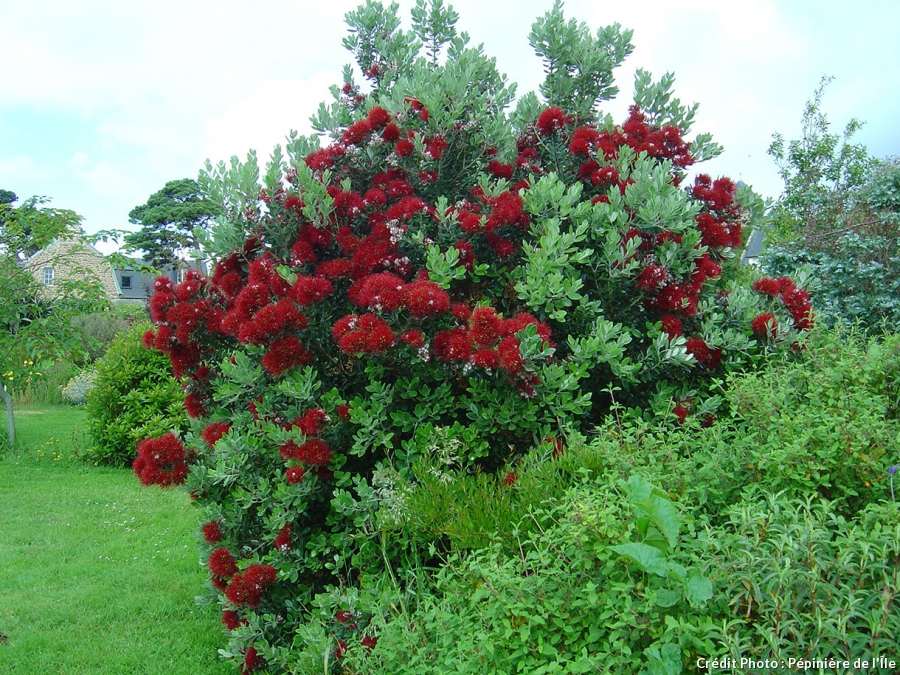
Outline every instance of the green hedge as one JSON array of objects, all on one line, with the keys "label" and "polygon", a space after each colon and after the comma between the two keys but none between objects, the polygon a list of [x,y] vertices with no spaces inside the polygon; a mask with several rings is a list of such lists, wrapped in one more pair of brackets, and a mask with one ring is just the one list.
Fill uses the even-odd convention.
[{"label": "green hedge", "polygon": [[96,375],[93,388],[87,396],[88,426],[93,439],[93,445],[84,458],[92,463],[125,466],[134,460],[136,444],[145,437],[173,431],[184,431],[188,428],[187,417],[183,405],[183,394],[179,383],[171,375],[168,359],[160,353],[144,348],[141,342],[142,334],[150,328],[149,324],[137,324],[112,342],[104,355],[95,364]]}]

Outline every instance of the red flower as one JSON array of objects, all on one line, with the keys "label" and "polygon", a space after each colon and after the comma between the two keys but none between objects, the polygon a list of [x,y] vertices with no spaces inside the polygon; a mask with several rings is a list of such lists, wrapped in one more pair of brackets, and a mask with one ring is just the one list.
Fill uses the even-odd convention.
[{"label": "red flower", "polygon": [[589,127],[581,127],[576,129],[572,134],[569,147],[569,151],[574,155],[589,156],[592,146],[596,146],[600,139],[600,136],[596,129]]},{"label": "red flower", "polygon": [[777,321],[773,313],[762,313],[754,318],[751,323],[751,328],[754,333],[761,336],[768,336],[774,338],[777,332]]},{"label": "red flower", "polygon": [[355,283],[348,291],[348,296],[355,304],[379,311],[393,311],[401,307],[401,294],[405,285],[404,280],[395,274],[388,272],[377,274],[372,274]]},{"label": "red flower", "polygon": [[374,106],[369,112],[367,118],[370,125],[373,129],[378,129],[386,126],[391,120],[390,114],[383,108],[379,106]]},{"label": "red flower", "polygon": [[548,136],[561,129],[569,122],[561,108],[557,107],[551,107],[542,111],[538,117],[536,124],[539,133],[544,136]]},{"label": "red flower", "polygon": [[249,672],[255,670],[258,662],[258,654],[255,647],[250,647],[245,654],[244,663],[242,670],[242,675],[244,675]]},{"label": "red flower", "polygon": [[298,483],[302,480],[306,473],[305,469],[300,466],[290,466],[285,473],[285,479],[288,485],[294,485]]},{"label": "red flower", "polygon": [[147,438],[138,443],[137,450],[137,456],[133,463],[133,469],[143,485],[157,484],[164,487],[183,483],[187,476],[188,472],[185,449],[181,441],[173,433],[168,433],[158,438]]},{"label": "red flower", "polygon": [[328,444],[320,439],[310,439],[297,448],[294,455],[295,459],[300,461],[309,466],[326,466],[331,463],[332,452]]},{"label": "red flower", "polygon": [[333,293],[333,285],[323,276],[298,276],[297,280],[291,290],[291,296],[302,308],[325,299]]},{"label": "red flower", "polygon": [[350,421],[350,407],[347,405],[338,405],[335,410],[339,417],[346,421]]},{"label": "red flower", "polygon": [[292,527],[290,523],[284,525],[275,539],[273,543],[275,549],[282,552],[286,552],[291,550],[290,537],[291,537]]},{"label": "red flower", "polygon": [[208,564],[210,570],[215,576],[223,579],[231,577],[237,573],[238,569],[235,561],[229,549],[221,547],[212,551],[209,557]]},{"label": "red flower", "polygon": [[500,364],[500,354],[496,349],[486,348],[483,347],[475,351],[471,358],[473,365],[485,369],[496,370]]},{"label": "red flower", "polygon": [[644,291],[651,291],[657,289],[665,282],[667,274],[667,270],[664,266],[651,264],[643,268],[637,279],[637,286]]},{"label": "red flower", "polygon": [[221,619],[223,623],[228,630],[234,630],[244,623],[243,622],[235,611],[231,610],[223,610]]},{"label": "red flower", "polygon": [[378,638],[371,635],[367,635],[361,640],[361,644],[367,651],[371,651],[377,644]]},{"label": "red flower", "polygon": [[426,153],[436,160],[440,159],[443,153],[447,149],[448,144],[445,138],[442,135],[438,134],[425,142]]},{"label": "red flower", "polygon": [[423,347],[425,343],[424,335],[421,330],[416,329],[412,329],[405,332],[399,336],[399,340],[417,349]]},{"label": "red flower", "polygon": [[441,332],[435,335],[433,342],[433,351],[435,355],[439,360],[444,362],[467,361],[472,354],[472,342],[467,330],[461,327],[458,327],[453,329]]},{"label": "red flower", "polygon": [[189,417],[194,419],[207,415],[208,411],[204,403],[204,397],[194,393],[190,393],[185,396],[184,402],[185,408]]},{"label": "red flower", "polygon": [[493,308],[484,306],[486,307],[478,307],[473,310],[469,320],[470,324],[470,334],[475,343],[482,346],[492,344],[498,339],[502,321]]},{"label": "red flower", "polygon": [[217,544],[223,537],[221,530],[220,523],[217,521],[211,521],[202,526],[201,530],[205,540],[210,544]]},{"label": "red flower", "polygon": [[662,324],[663,331],[667,333],[671,339],[680,336],[683,334],[683,326],[681,321],[676,316],[669,314],[664,314],[660,320]]},{"label": "red flower", "polygon": [[218,440],[222,438],[231,428],[231,423],[221,422],[215,422],[210,424],[201,432],[201,436],[208,446],[212,448]]},{"label": "red flower", "polygon": [[679,404],[674,407],[672,411],[675,416],[680,424],[684,423],[688,415],[688,410]]},{"label": "red flower", "polygon": [[261,360],[261,364],[266,371],[275,376],[279,376],[287,370],[291,368],[309,363],[313,357],[312,353],[305,349],[297,338],[293,336],[286,336],[274,342]]},{"label": "red flower", "polygon": [[395,342],[395,337],[387,322],[372,314],[358,315],[348,315],[337,321],[332,328],[332,334],[342,352],[350,354],[360,354],[364,353],[377,354],[387,351]]},{"label": "red flower", "polygon": [[510,486],[516,483],[518,479],[517,473],[513,471],[508,471],[504,476],[503,481],[505,485]]},{"label": "red flower", "polygon": [[246,605],[252,609],[259,607],[262,594],[266,587],[275,581],[278,572],[272,567],[267,565],[251,564],[241,573],[235,574],[226,591],[226,596],[231,604],[238,607]]},{"label": "red flower", "polygon": [[487,166],[487,171],[497,178],[507,179],[508,180],[512,178],[514,166],[510,164],[505,164],[495,160],[491,160]]},{"label": "red flower", "polygon": [[401,295],[403,305],[410,313],[414,317],[421,319],[448,311],[450,307],[450,296],[437,283],[427,280],[419,280],[411,283],[404,288]]},{"label": "red flower", "polygon": [[303,415],[294,420],[292,424],[298,427],[305,436],[318,436],[321,432],[322,426],[330,420],[325,410],[319,408],[315,408],[308,411]]},{"label": "red flower", "polygon": [[401,157],[407,157],[411,155],[414,149],[414,145],[411,141],[407,139],[399,140],[395,145],[394,150],[395,154]]},{"label": "red flower", "polygon": [[452,302],[450,308],[451,314],[458,322],[467,322],[472,312],[471,308],[466,304],[459,302]]},{"label": "red flower", "polygon": [[781,284],[774,279],[768,277],[764,277],[753,282],[752,286],[758,293],[773,297],[779,294],[781,290]]},{"label": "red flower", "polygon": [[519,373],[523,366],[523,362],[521,357],[519,340],[512,335],[502,339],[498,347],[500,361],[500,365],[511,374]]},{"label": "red flower", "polygon": [[394,123],[387,124],[382,132],[382,137],[385,142],[393,142],[397,141],[400,137],[400,131],[398,126]]},{"label": "red flower", "polygon": [[688,353],[694,356],[698,363],[705,364],[709,359],[711,354],[711,350],[703,339],[699,337],[691,337],[686,340],[686,348]]},{"label": "red flower", "polygon": [[342,143],[350,145],[358,145],[364,140],[365,136],[372,131],[372,125],[367,119],[360,119],[345,130],[342,139]]}]

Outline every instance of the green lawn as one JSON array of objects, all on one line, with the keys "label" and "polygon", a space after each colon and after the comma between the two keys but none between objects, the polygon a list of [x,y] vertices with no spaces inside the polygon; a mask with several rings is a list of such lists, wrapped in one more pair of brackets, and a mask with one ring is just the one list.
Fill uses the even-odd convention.
[{"label": "green lawn", "polygon": [[236,672],[234,666],[221,660],[216,650],[225,643],[216,608],[198,608],[192,599],[202,590],[206,575],[198,560],[195,515],[184,491],[140,487],[131,471],[89,467],[73,460],[73,448],[84,443],[84,410],[67,407],[41,408],[30,406],[17,410],[18,449],[0,457],[0,667],[0,673],[45,674],[133,674],[200,675]]}]

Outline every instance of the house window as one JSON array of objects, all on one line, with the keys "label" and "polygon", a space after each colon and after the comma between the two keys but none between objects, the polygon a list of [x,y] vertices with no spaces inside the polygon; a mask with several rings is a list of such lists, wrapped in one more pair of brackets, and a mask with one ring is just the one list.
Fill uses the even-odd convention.
[{"label": "house window", "polygon": [[130,275],[123,275],[121,278],[121,289],[132,289],[132,279]]},{"label": "house window", "polygon": [[43,281],[44,285],[52,285],[54,280],[54,269],[51,267],[47,267],[43,269]]}]

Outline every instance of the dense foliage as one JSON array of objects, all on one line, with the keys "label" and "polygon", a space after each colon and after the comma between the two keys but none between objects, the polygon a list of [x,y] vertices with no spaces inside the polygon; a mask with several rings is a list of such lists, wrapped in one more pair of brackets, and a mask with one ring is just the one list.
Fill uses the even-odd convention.
[{"label": "dense foliage", "polygon": [[818,284],[812,291],[820,318],[830,325],[837,320],[856,322],[876,330],[886,324],[896,330],[900,322],[900,166],[896,159],[875,160],[862,145],[850,143],[861,124],[858,120],[850,120],[841,136],[829,132],[829,123],[821,108],[824,90],[830,79],[826,78],[808,103],[803,118],[803,138],[786,143],[777,133],[769,151],[779,166],[786,189],[773,214],[773,226],[768,236],[771,244],[762,259],[764,269],[770,274],[789,275],[804,267],[812,270]]},{"label": "dense foliage", "polygon": [[[899,460],[895,446],[873,444],[865,421],[877,420],[880,441],[900,434],[900,336],[866,340],[855,334],[819,332],[799,359],[774,361],[756,373],[728,376],[729,413],[710,426],[661,427],[621,409],[591,439],[576,441],[556,460],[543,448],[524,456],[513,475],[489,477],[457,470],[423,471],[417,481],[394,483],[391,502],[382,503],[373,524],[391,540],[431,541],[444,537],[453,543],[440,572],[427,575],[427,559],[414,559],[381,573],[364,574],[359,588],[337,588],[318,597],[312,619],[300,629],[293,656],[303,672],[312,672],[340,646],[352,673],[597,672],[656,673],[709,672],[697,659],[782,660],[827,658],[846,660],[892,658],[894,636],[900,628],[900,508],[892,498],[890,464]],[[815,377],[809,389],[798,385],[801,372]],[[838,475],[829,469],[845,460],[850,471]]]},{"label": "dense foliage", "polygon": [[193,230],[208,226],[215,215],[219,213],[219,207],[205,197],[198,183],[191,179],[180,179],[167,182],[163,188],[150,196],[146,203],[136,207],[129,212],[129,222],[140,226],[140,230],[124,235],[125,250],[129,252],[141,251],[146,262],[160,270],[179,266],[190,251],[198,247],[198,239]]},{"label": "dense foliage", "polygon": [[[80,227],[80,216],[69,210],[48,207],[46,198],[32,197],[16,207],[17,196],[4,189],[0,194],[0,328],[0,397],[4,402],[7,415],[7,440],[11,445],[14,441],[13,396],[22,393],[63,355],[71,361],[87,356],[88,339],[73,318],[86,312],[99,311],[108,304],[98,280],[90,270],[74,268],[68,278],[59,280],[50,290],[39,283],[25,263],[26,259],[58,238],[69,238],[86,245]],[[46,263],[51,266],[55,263],[50,258]]]},{"label": "dense foliage", "polygon": [[403,562],[429,544],[437,555],[446,540],[380,539],[377,513],[394,505],[397,484],[425,479],[428,472],[515,476],[517,464],[537,445],[548,462],[567,454],[567,439],[603,420],[614,398],[666,423],[711,424],[721,398],[710,394],[713,380],[798,341],[813,324],[809,296],[794,279],[768,277],[746,288],[731,282],[747,218],[732,180],[701,175],[685,186],[685,168],[718,152],[707,136],[686,140],[694,110],[671,98],[669,75],[656,84],[639,72],[635,104],[620,125],[598,113],[599,104],[614,94],[612,71],[631,50],[630,33],[612,25],[592,35],[585,25],[565,20],[559,6],[535,23],[530,39],[549,72],[540,94],[523,96],[513,115],[503,112],[514,96],[492,61],[455,31],[455,14],[437,2],[418,2],[411,33],[400,30],[395,10],[371,2],[346,16],[353,32],[345,42],[372,88],[365,94],[347,68],[344,84],[313,120],[332,142],[321,149],[311,140],[291,137],[286,158],[277,148],[260,187],[255,161],[208,169],[202,183],[224,212],[203,247],[221,256],[209,280],[191,272],[181,284],[159,278],[150,305],[156,329],[145,333],[144,344],[165,353],[184,386],[192,431],[149,438],[140,444],[134,469],[144,483],[185,483],[209,518],[203,529],[213,587],[232,635],[229,649],[247,670],[293,668],[292,641],[318,596]]},{"label": "dense foliage", "polygon": [[183,396],[178,382],[171,375],[168,361],[163,355],[144,348],[141,343],[141,337],[148,327],[146,322],[137,324],[113,340],[102,357],[95,362],[86,396],[87,404],[88,426],[93,442],[83,458],[93,463],[126,466],[132,462],[138,442],[147,436],[162,434],[172,429],[183,431],[187,429],[187,419],[183,406]]}]

